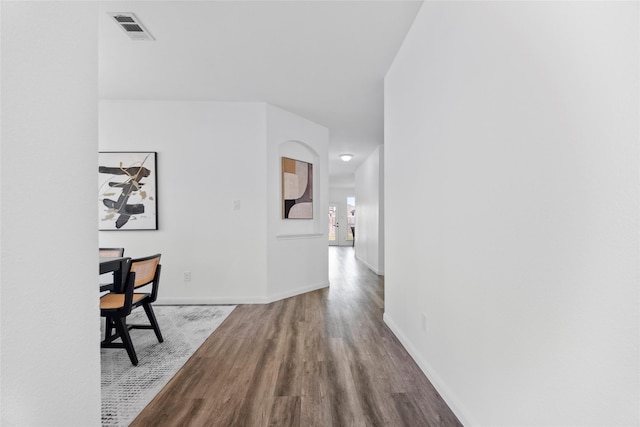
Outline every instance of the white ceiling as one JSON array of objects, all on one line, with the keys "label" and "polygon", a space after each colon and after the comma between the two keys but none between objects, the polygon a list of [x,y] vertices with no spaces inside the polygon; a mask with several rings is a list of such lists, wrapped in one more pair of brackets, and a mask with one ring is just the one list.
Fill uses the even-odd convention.
[{"label": "white ceiling", "polygon": [[[376,147],[383,143],[383,79],[422,2],[414,1],[109,1],[101,3],[100,24],[100,97],[107,99],[133,99],[254,101],[270,103],[325,126],[330,129],[329,170],[332,186],[353,186],[353,171]],[[156,41],[131,41],[106,12],[134,12]],[[340,153],[353,153],[355,158],[348,164],[337,159]]]}]

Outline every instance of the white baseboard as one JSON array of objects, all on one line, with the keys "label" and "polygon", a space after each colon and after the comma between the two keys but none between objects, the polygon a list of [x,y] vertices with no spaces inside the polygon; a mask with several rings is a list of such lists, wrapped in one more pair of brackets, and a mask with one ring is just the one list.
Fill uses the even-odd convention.
[{"label": "white baseboard", "polygon": [[356,259],[361,262],[376,274],[381,276],[384,275],[384,271],[382,271],[376,268],[370,264],[365,260],[357,255],[357,252],[356,255]]},{"label": "white baseboard", "polygon": [[329,287],[329,282],[327,281],[316,284],[310,285],[275,294],[269,296],[267,303],[274,302],[283,299],[299,295],[309,292],[324,288]]},{"label": "white baseboard", "polygon": [[158,305],[229,305],[252,304],[266,304],[266,299],[256,298],[234,297],[215,298],[199,297],[175,297],[161,298],[159,297],[155,304]]},{"label": "white baseboard", "polygon": [[411,342],[386,312],[383,316],[384,323],[388,326],[420,368],[459,420],[465,426],[479,425],[473,421],[469,413],[464,407],[460,401],[435,371],[431,365],[426,360],[420,356],[418,352]]},{"label": "white baseboard", "polygon": [[329,287],[329,282],[322,282],[320,283],[306,286],[279,293],[265,297],[217,297],[212,298],[204,297],[179,297],[157,298],[156,305],[230,305],[253,304],[268,304],[283,299],[313,291],[324,288]]}]

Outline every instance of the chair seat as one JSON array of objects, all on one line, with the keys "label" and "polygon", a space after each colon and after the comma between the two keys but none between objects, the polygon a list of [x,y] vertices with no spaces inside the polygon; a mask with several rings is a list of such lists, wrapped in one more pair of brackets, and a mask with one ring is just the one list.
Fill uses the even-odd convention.
[{"label": "chair seat", "polygon": [[[124,307],[124,299],[125,295],[116,293],[108,293],[100,298],[100,309],[103,310],[118,309]],[[140,302],[144,298],[148,296],[148,294],[134,293],[133,296],[133,304]]]}]

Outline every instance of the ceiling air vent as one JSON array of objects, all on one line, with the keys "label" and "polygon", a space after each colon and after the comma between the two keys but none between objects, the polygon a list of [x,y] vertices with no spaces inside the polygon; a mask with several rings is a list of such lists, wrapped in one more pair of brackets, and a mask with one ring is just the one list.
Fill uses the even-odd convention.
[{"label": "ceiling air vent", "polygon": [[132,13],[108,13],[132,40],[154,40],[154,39],[142,24],[138,18]]}]

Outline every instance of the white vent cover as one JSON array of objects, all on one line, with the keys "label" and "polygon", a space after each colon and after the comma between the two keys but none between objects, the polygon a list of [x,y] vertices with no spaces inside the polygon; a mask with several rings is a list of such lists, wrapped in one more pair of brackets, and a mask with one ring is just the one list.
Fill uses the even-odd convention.
[{"label": "white vent cover", "polygon": [[154,40],[153,36],[149,33],[136,16],[132,13],[126,13],[110,12],[108,13],[132,40]]}]

